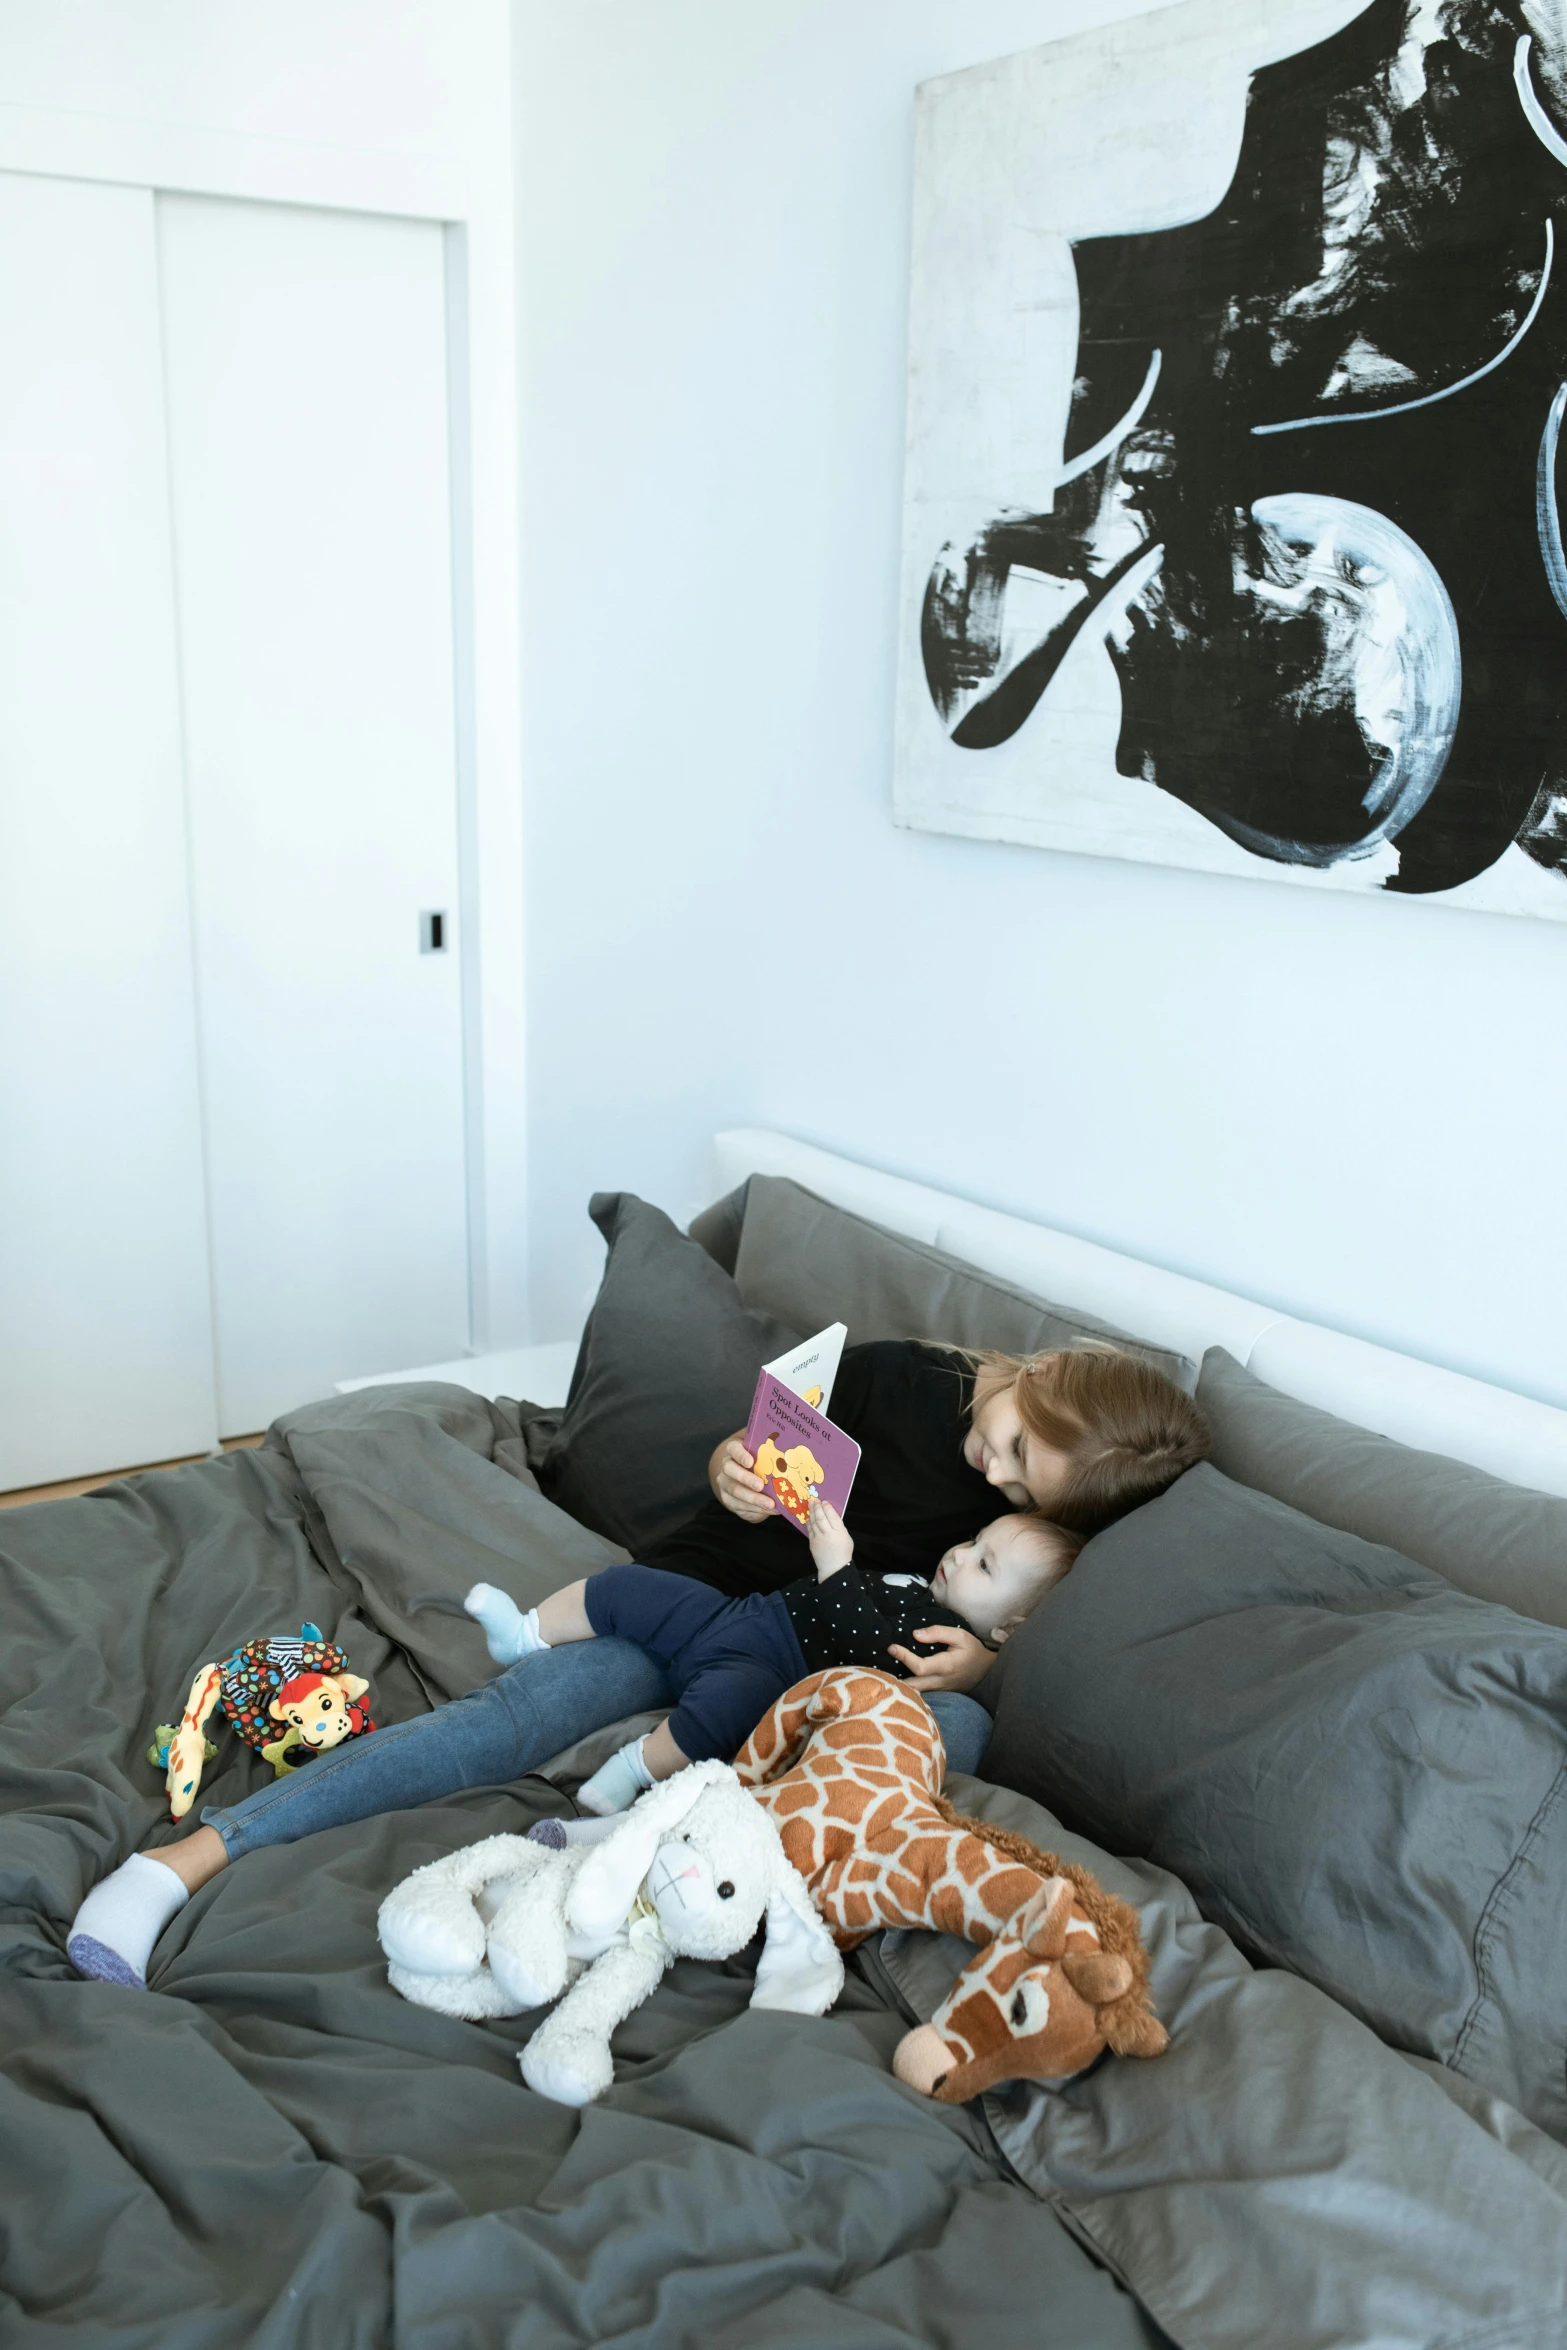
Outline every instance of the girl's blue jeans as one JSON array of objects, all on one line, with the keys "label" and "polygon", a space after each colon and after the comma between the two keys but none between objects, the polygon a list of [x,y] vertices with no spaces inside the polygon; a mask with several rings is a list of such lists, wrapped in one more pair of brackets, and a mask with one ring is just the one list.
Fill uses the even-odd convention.
[{"label": "girl's blue jeans", "polygon": [[[674,1706],[675,1696],[660,1665],[629,1641],[608,1637],[565,1646],[526,1658],[474,1691],[422,1716],[366,1734],[230,1807],[207,1807],[200,1817],[221,1835],[231,1860],[265,1846],[290,1843],[324,1829],[411,1807],[472,1787],[504,1784],[528,1774],[582,1737],[630,1714]],[[977,1773],[990,1738],[991,1718],[973,1698],[943,1691],[930,1697],[946,1747],[949,1769]]]}]

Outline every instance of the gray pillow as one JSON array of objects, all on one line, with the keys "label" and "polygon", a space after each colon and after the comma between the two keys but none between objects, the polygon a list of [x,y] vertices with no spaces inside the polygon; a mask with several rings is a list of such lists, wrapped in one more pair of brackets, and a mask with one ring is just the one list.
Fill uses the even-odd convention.
[{"label": "gray pillow", "polygon": [[694,1217],[687,1228],[689,1237],[698,1242],[724,1271],[733,1277],[744,1218],[750,1178]]},{"label": "gray pillow", "polygon": [[530,1444],[530,1459],[545,1495],[584,1524],[637,1554],[684,1523],[709,1497],[705,1466],[714,1446],[747,1419],[760,1365],[803,1335],[798,1328],[744,1305],[731,1278],[658,1209],[623,1191],[593,1195],[588,1211],[610,1245],[601,1285],[582,1337],[565,1407],[555,1431]]},{"label": "gray pillow", "polygon": [[1111,1850],[1144,1854],[1186,1879],[1206,1912],[1260,1961],[1290,1968],[1332,1994],[1395,2045],[1438,2060],[1512,2102],[1546,2131],[1567,2138],[1567,1967],[1567,1633],[1461,1592],[1410,1559],[1318,1523],[1199,1464],[1162,1496],[1096,1537],[1010,1641],[986,1775],[1046,1803]]},{"label": "gray pillow", "polygon": [[[1025,1354],[1102,1337],[1132,1352],[1191,1393],[1196,1367],[1184,1357],[1138,1340],[1086,1314],[1041,1300],[928,1245],[905,1238],[822,1199],[790,1180],[757,1174],[749,1178],[734,1269],[737,1288],[747,1305],[779,1315],[807,1334],[840,1319],[847,1325],[851,1343],[910,1338]],[[721,1238],[720,1210],[732,1212],[735,1194],[697,1220]]]},{"label": "gray pillow", "polygon": [[1196,1396],[1213,1430],[1212,1463],[1227,1476],[1366,1540],[1388,1544],[1464,1590],[1556,1626],[1567,1627],[1567,1501],[1509,1483],[1441,1455],[1412,1449],[1288,1397],[1255,1377],[1222,1348],[1211,1348],[1204,1356]]}]

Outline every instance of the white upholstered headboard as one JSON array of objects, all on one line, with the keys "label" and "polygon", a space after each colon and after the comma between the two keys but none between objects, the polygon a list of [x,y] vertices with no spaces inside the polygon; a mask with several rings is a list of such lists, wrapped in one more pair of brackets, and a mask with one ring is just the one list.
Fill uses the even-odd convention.
[{"label": "white upholstered headboard", "polygon": [[1239,1296],[1036,1223],[970,1204],[959,1197],[895,1177],[767,1129],[737,1127],[715,1137],[717,1189],[726,1192],[753,1172],[789,1177],[825,1199],[1002,1277],[1046,1299],[1076,1306],[1199,1361],[1208,1346],[1221,1345],[1272,1387],[1404,1443],[1436,1451],[1522,1484],[1567,1498],[1567,1412],[1318,1325],[1296,1320]]}]

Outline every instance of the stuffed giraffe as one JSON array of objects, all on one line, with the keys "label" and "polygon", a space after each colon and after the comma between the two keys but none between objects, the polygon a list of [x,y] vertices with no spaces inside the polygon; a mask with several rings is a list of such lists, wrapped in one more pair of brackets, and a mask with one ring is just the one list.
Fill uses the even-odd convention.
[{"label": "stuffed giraffe", "polygon": [[881,1673],[836,1667],[799,1682],[780,1698],[736,1757],[735,1771],[776,1819],[786,1855],[801,1875],[840,1949],[848,1949],[882,1926],[948,1931],[980,1946],[929,2023],[907,2034],[893,2057],[897,2077],[944,2102],[964,2102],[1000,2080],[1062,2077],[1082,2070],[1107,2047],[1121,2055],[1154,2056],[1168,2038],[1148,2006],[1146,1960],[1134,1911],[1105,1892],[1087,1871],[1035,1848],[1022,1836],[960,1815],[940,1795],[946,1756],[930,1707],[905,1684]]}]

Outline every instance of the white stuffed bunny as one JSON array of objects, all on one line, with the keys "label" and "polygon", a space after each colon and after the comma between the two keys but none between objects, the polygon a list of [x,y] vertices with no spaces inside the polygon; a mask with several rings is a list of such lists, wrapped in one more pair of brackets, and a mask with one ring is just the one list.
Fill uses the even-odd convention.
[{"label": "white stuffed bunny", "polygon": [[382,1903],[377,1925],[393,1986],[412,2002],[472,2020],[529,2011],[571,1992],[535,2032],[520,2057],[527,2085],[561,2103],[583,2106],[612,2084],[611,2033],[652,1991],[676,1955],[720,1960],[742,1950],[765,1918],[767,1932],[750,2005],[805,2014],[824,2014],[843,1988],[843,1963],[800,1878],[785,1856],[773,1820],[721,1761],[690,1766],[645,1794],[600,1841],[559,1851],[522,1837],[498,1835],[417,1870]]}]

